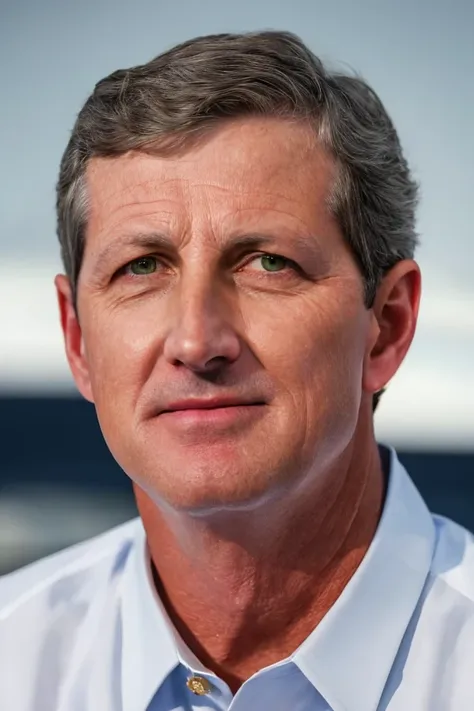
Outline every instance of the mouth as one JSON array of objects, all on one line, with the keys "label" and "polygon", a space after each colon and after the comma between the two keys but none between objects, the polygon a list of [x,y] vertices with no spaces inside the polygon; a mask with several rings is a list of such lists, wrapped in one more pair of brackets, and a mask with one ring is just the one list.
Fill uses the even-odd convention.
[{"label": "mouth", "polygon": [[163,410],[158,414],[162,415],[166,414],[200,412],[204,413],[209,411],[220,410],[225,410],[233,408],[241,408],[261,406],[265,404],[263,401],[249,401],[233,399],[218,398],[206,400],[186,400],[170,404],[168,408]]},{"label": "mouth", "polygon": [[209,428],[224,429],[251,421],[262,414],[265,403],[260,401],[257,402],[212,403],[190,403],[186,406],[180,405],[160,412],[159,419],[166,423],[174,429],[197,430],[204,427],[208,430]]}]

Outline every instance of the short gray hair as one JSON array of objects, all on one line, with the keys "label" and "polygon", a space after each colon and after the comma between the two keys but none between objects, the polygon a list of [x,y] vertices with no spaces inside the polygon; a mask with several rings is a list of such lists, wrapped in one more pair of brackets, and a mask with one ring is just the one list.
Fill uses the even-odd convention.
[{"label": "short gray hair", "polygon": [[318,139],[333,155],[338,170],[330,201],[330,206],[359,265],[363,279],[366,306],[372,305],[380,279],[399,260],[413,257],[417,241],[415,218],[418,191],[403,154],[395,128],[376,93],[358,76],[329,71],[296,35],[285,32],[265,31],[245,34],[222,34],[200,37],[180,44],[143,65],[117,71],[98,82],[79,114],[62,160],[57,188],[57,230],[65,269],[71,283],[75,303],[82,260],[87,219],[86,167],[91,158],[116,156],[131,150],[143,150],[161,153],[185,150],[190,143],[201,138],[223,120],[253,115],[306,120],[313,125]]}]

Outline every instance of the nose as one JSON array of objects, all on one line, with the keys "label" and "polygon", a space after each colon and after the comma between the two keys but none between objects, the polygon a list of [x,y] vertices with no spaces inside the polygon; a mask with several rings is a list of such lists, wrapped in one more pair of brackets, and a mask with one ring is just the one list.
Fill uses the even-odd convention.
[{"label": "nose", "polygon": [[241,342],[238,334],[232,326],[228,307],[220,294],[206,283],[182,288],[176,299],[173,323],[164,343],[164,358],[173,365],[182,365],[197,373],[210,373],[236,361],[241,353]]}]

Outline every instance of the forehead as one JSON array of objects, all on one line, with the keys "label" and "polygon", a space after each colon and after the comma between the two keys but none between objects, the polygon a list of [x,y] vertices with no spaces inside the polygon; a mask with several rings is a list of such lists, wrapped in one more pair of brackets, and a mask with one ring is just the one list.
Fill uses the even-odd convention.
[{"label": "forehead", "polygon": [[335,162],[317,142],[315,133],[309,125],[300,122],[265,118],[252,118],[223,124],[204,141],[184,154],[163,157],[158,154],[135,151],[113,158],[95,158],[90,161],[86,174],[90,213],[88,234],[96,234],[107,228],[142,213],[178,211],[193,213],[252,210],[279,210],[283,213],[299,215],[305,219],[319,210],[325,210],[327,198],[335,176]]}]

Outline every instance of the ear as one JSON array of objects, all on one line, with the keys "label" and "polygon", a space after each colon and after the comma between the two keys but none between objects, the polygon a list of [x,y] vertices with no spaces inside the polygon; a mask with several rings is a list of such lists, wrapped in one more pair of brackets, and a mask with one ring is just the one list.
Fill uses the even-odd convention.
[{"label": "ear", "polygon": [[55,281],[62,329],[64,338],[66,354],[72,375],[79,390],[83,397],[93,403],[93,398],[88,366],[81,329],[72,297],[72,291],[69,280],[65,275],[57,275]]},{"label": "ear", "polygon": [[413,339],[417,322],[421,290],[421,276],[419,266],[412,260],[403,260],[395,265],[386,275],[379,286],[372,310],[373,324],[364,364],[363,389],[372,394],[381,390],[395,374],[404,359]]}]

